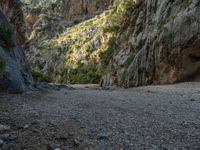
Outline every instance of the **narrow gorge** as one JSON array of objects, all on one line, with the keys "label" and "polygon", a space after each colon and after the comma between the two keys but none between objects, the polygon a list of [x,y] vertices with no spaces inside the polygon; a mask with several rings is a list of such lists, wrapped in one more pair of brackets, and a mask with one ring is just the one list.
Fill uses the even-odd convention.
[{"label": "narrow gorge", "polygon": [[154,150],[200,150],[200,27],[200,0],[195,0],[0,0],[0,149],[5,150],[105,150],[141,150],[145,149]]},{"label": "narrow gorge", "polygon": [[[74,3],[64,2],[61,5],[68,8],[68,17],[60,15],[60,19],[53,11],[51,15],[41,13],[35,24],[31,27],[33,28],[28,41],[26,53],[32,67],[34,73],[42,78],[46,77],[47,81],[62,83],[99,83],[103,86],[111,86],[115,85],[123,87],[143,86],[144,85],[173,83],[187,81],[199,81],[199,70],[200,65],[199,58],[199,12],[199,2],[197,1],[157,1],[136,1],[128,0],[126,1],[117,1],[113,2],[109,1],[94,1],[91,3],[87,1],[84,2],[85,5],[74,1]],[[83,15],[80,17],[79,13]]]}]

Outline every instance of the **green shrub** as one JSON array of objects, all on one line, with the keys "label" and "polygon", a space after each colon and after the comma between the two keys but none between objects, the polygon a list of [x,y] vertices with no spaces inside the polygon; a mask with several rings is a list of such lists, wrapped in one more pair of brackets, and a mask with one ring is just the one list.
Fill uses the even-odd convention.
[{"label": "green shrub", "polygon": [[113,55],[113,53],[117,51],[118,47],[117,43],[116,42],[116,37],[115,36],[111,38],[110,38],[107,44],[108,46],[107,50],[100,53],[99,56],[101,60],[102,61],[104,66],[106,66],[110,63],[109,62],[111,59]]},{"label": "green shrub", "polygon": [[122,24],[122,23],[127,22],[127,23],[131,21],[131,19],[130,21],[132,15],[133,9],[133,2],[135,1],[131,0],[122,0],[118,5],[118,2],[111,7],[109,8],[109,12],[108,17],[109,23],[103,27],[103,32],[117,32],[120,28]]},{"label": "green shrub", "polygon": [[15,45],[14,38],[13,40],[13,35],[12,31],[8,28],[4,26],[0,26],[0,39],[4,41],[2,42],[5,42],[5,45],[3,46],[10,47],[14,47]]},{"label": "green shrub", "polygon": [[50,76],[49,78],[48,76],[43,74],[43,73],[35,71],[32,71],[32,75],[35,81],[42,82],[40,81],[47,82],[51,82]]},{"label": "green shrub", "polygon": [[103,69],[93,65],[79,64],[81,65],[76,68],[72,69],[66,69],[62,70],[61,77],[58,81],[59,82],[65,83],[68,82],[72,84],[81,84],[92,83],[96,83],[96,84],[100,82],[101,78],[104,73],[104,71]]}]

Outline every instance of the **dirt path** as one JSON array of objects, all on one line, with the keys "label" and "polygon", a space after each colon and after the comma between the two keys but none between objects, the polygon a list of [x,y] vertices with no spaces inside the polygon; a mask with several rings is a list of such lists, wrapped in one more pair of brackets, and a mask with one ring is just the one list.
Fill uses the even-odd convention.
[{"label": "dirt path", "polygon": [[41,150],[46,149],[67,150],[75,149],[120,150],[126,150],[130,149],[137,150],[146,149],[150,150],[193,149],[200,150],[200,83],[183,83],[183,84],[160,86],[150,86],[146,87],[129,89],[103,90],[97,88],[93,88],[81,86],[75,86],[75,89],[45,90],[30,92],[19,95],[13,95],[0,92],[0,149],[19,150]]}]

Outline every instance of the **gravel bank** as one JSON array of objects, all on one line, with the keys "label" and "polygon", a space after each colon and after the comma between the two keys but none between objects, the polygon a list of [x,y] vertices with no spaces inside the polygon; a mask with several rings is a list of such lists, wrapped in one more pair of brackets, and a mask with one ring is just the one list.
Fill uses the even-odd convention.
[{"label": "gravel bank", "polygon": [[151,150],[196,149],[200,149],[200,83],[182,83],[182,84],[159,86],[150,86],[137,88],[127,89],[104,90],[91,86],[74,86],[74,88],[66,88],[54,90],[45,89],[38,91],[29,92],[21,95],[13,95],[4,93],[0,93],[0,126],[0,149],[23,150],[21,149],[34,150],[59,149],[63,150],[80,149],[114,150],[129,149],[137,150],[146,149]]}]

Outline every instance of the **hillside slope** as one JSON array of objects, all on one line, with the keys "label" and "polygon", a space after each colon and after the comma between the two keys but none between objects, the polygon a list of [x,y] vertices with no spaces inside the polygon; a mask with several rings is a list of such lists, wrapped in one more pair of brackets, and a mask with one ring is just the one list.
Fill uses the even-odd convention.
[{"label": "hillside slope", "polygon": [[[181,0],[173,1],[164,0],[162,1],[123,0],[117,1],[100,15],[80,23],[75,23],[63,28],[63,24],[60,24],[56,18],[49,21],[48,16],[41,16],[40,23],[40,27],[33,31],[29,41],[26,53],[32,67],[34,74],[38,77],[50,81],[66,83],[101,83],[102,86],[108,86],[115,85],[127,87],[135,86],[139,86],[151,84],[159,84],[172,83],[184,81],[199,81],[200,74],[199,72],[200,64],[199,55],[200,57],[199,42],[199,24],[200,3],[195,0],[182,2]],[[52,29],[58,32],[48,32]]]}]

